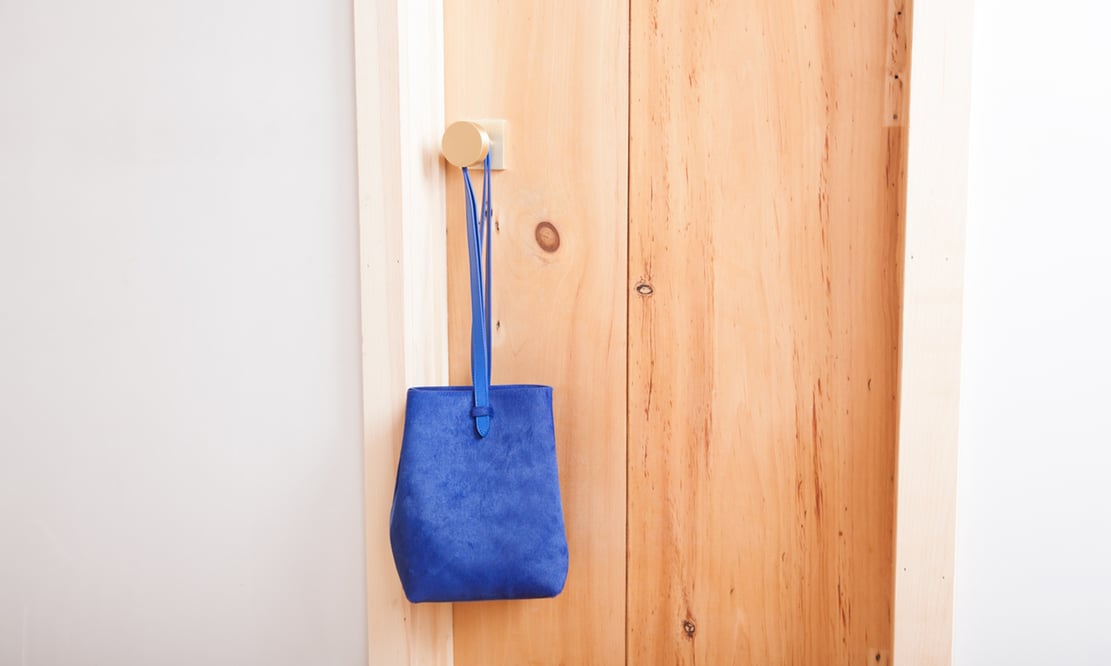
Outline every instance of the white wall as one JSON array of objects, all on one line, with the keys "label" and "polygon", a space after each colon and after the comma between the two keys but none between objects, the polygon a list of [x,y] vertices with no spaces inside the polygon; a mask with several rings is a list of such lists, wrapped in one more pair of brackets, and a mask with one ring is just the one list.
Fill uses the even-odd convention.
[{"label": "white wall", "polygon": [[1111,660],[1111,201],[1111,42],[1106,33],[1111,10],[1100,0],[1021,1],[976,0],[968,233],[959,472],[954,661],[958,666],[1103,665]]},{"label": "white wall", "polygon": [[332,664],[365,664],[358,277],[352,56],[349,0],[101,0],[0,0],[0,665]]}]

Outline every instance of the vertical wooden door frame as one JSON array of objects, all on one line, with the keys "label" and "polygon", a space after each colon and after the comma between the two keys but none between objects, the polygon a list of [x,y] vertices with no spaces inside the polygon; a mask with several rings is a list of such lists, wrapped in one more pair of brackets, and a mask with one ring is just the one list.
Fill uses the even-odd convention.
[{"label": "vertical wooden door frame", "polygon": [[[354,0],[359,206],[361,249],[367,576],[369,662],[373,664],[452,664],[451,606],[443,605],[412,606],[404,600],[390,557],[386,522],[398,452],[405,389],[408,385],[447,383],[447,334],[444,181],[437,145],[444,119],[443,32],[441,0]],[[936,0],[916,3],[913,23],[901,363],[893,662],[898,666],[932,666],[950,663],[960,343],[973,6],[965,0]]]},{"label": "vertical wooden door frame", "polygon": [[415,385],[445,385],[448,377],[444,175],[439,156],[439,139],[444,126],[443,29],[441,0],[353,0],[362,323],[368,664],[389,666],[420,665],[449,666],[453,663],[452,608],[449,604],[412,605],[406,601],[395,572],[388,537],[388,518],[400,445],[406,388]]},{"label": "vertical wooden door frame", "polygon": [[932,0],[914,3],[906,201],[896,529],[893,663],[897,666],[942,666],[951,663],[960,355],[972,41],[972,3],[967,0]]}]

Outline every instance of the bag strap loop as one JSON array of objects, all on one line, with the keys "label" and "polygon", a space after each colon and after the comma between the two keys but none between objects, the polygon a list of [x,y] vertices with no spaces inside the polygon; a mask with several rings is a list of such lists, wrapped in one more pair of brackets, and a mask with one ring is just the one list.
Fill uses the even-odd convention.
[{"label": "bag strap loop", "polygon": [[490,157],[487,153],[483,166],[483,183],[482,210],[480,215],[474,189],[467,166],[462,168],[465,190],[471,301],[471,367],[474,401],[473,417],[478,435],[483,438],[489,433],[493,411],[490,407],[490,397],[492,342],[491,335],[491,287],[490,276],[492,212],[490,174]]}]

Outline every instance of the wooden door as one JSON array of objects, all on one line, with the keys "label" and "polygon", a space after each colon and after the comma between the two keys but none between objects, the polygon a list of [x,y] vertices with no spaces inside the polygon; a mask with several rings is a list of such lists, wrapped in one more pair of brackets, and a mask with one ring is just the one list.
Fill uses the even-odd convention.
[{"label": "wooden door", "polygon": [[[494,380],[546,382],[555,386],[557,438],[572,562],[566,592],[555,600],[455,605],[454,653],[459,666],[538,664],[884,664],[890,658],[903,152],[904,20],[896,0],[635,0],[631,3],[445,0],[446,120],[493,117],[509,119],[509,169],[495,176],[494,297]],[[467,340],[466,264],[459,175],[452,171],[447,182],[451,341]],[[466,344],[451,348],[451,376],[459,384],[468,381]]]},{"label": "wooden door", "polygon": [[628,664],[883,664],[891,644],[893,526],[899,307],[899,219],[904,141],[898,118],[886,117],[888,4],[874,0],[731,0],[724,2],[633,2],[631,50],[629,311]]}]

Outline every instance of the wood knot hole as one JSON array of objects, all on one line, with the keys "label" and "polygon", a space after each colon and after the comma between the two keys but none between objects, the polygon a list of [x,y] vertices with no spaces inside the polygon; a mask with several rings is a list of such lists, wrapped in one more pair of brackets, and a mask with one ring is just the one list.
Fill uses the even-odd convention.
[{"label": "wood knot hole", "polygon": [[688,619],[683,621],[682,625],[682,629],[684,633],[688,638],[692,638],[695,634],[696,630],[696,625],[690,620]]},{"label": "wood knot hole", "polygon": [[549,253],[554,253],[559,249],[561,242],[559,233],[555,226],[549,221],[542,221],[535,227],[535,237],[536,241],[542,250]]},{"label": "wood knot hole", "polygon": [[651,285],[647,283],[641,282],[636,285],[635,289],[637,293],[643,296],[649,296],[654,293],[654,289]]}]

